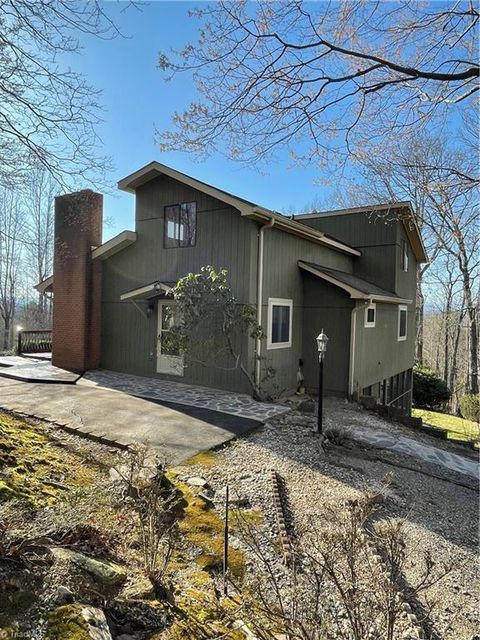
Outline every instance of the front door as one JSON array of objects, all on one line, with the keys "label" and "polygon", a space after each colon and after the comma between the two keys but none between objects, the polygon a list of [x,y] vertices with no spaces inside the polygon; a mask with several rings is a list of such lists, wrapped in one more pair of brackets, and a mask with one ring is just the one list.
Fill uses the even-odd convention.
[{"label": "front door", "polygon": [[171,328],[179,324],[179,312],[178,307],[175,303],[169,302],[158,302],[158,330],[157,353],[157,372],[166,374],[183,376],[184,370],[184,364],[183,357],[179,352],[177,344],[172,338]]}]

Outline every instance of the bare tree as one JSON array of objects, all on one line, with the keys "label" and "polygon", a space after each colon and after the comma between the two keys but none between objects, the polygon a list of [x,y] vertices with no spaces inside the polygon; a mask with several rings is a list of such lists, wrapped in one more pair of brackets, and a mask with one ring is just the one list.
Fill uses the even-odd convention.
[{"label": "bare tree", "polygon": [[0,193],[0,315],[3,321],[3,333],[2,348],[6,350],[11,348],[12,342],[13,321],[15,316],[18,286],[21,275],[20,270],[22,254],[21,238],[23,235],[24,219],[18,196],[15,192],[2,189]]},{"label": "bare tree", "polygon": [[466,393],[479,393],[478,368],[478,332],[474,288],[478,283],[480,261],[479,257],[480,241],[480,223],[478,205],[469,198],[460,200],[460,196],[456,196],[448,191],[448,186],[442,184],[436,187],[432,186],[428,189],[429,197],[440,213],[444,222],[447,235],[445,245],[445,250],[456,259],[461,276],[466,313],[469,323],[469,336],[468,367],[469,374],[466,384]]},{"label": "bare tree", "polygon": [[[25,247],[30,266],[29,275],[35,283],[41,282],[52,273],[54,226],[54,197],[58,187],[50,174],[44,166],[35,164],[29,173],[23,192],[23,202],[26,213]],[[45,316],[48,309],[48,299],[42,294],[38,294],[38,308],[40,316]]]},{"label": "bare tree", "polygon": [[108,161],[98,150],[97,126],[101,118],[98,92],[88,85],[84,77],[62,64],[62,56],[77,53],[80,49],[78,38],[82,35],[93,35],[103,39],[114,38],[120,33],[100,1],[74,0],[5,0],[0,7],[0,184],[11,186],[19,183],[28,173],[32,158],[64,186],[74,179],[91,180],[102,176]]},{"label": "bare tree", "polygon": [[474,302],[479,274],[480,219],[478,208],[478,188],[463,176],[473,176],[476,181],[477,170],[474,158],[461,149],[452,148],[446,136],[417,135],[395,144],[395,153],[391,152],[393,141],[389,139],[376,149],[376,154],[362,162],[362,183],[356,183],[352,192],[357,200],[369,198],[374,202],[410,200],[414,206],[430,260],[429,264],[419,266],[417,276],[420,298],[417,302],[418,331],[417,340],[417,360],[423,361],[423,326],[424,302],[423,282],[428,269],[438,259],[445,265],[446,256],[451,256],[449,264],[453,270],[453,261],[457,264],[452,274],[452,279],[459,277],[462,283],[466,314],[470,324],[470,342],[469,365],[471,372],[465,391],[472,393],[478,393],[478,332]]},{"label": "bare tree", "polygon": [[[431,626],[430,615],[434,605],[422,604],[419,597],[451,571],[451,566],[435,567],[427,550],[417,567],[418,573],[415,583],[407,582],[406,575],[414,561],[406,544],[403,521],[389,519],[373,522],[374,509],[366,497],[340,505],[329,513],[321,528],[312,519],[300,542],[295,545],[292,564],[283,572],[274,564],[274,544],[239,518],[236,526],[254,561],[257,569],[254,576],[249,576],[241,589],[241,606],[235,615],[240,614],[261,640],[275,640],[280,634],[287,640],[319,640],[330,637],[360,640],[371,637],[393,640],[412,623],[407,620],[406,611],[417,610],[415,632]],[[439,637],[433,633],[427,637]]]},{"label": "bare tree", "polygon": [[404,133],[423,126],[434,118],[443,118],[474,107],[474,95],[478,89],[479,66],[477,57],[478,9],[475,3],[466,1],[440,3],[436,5],[407,1],[400,3],[374,2],[310,3],[289,0],[284,2],[219,2],[192,12],[200,21],[199,40],[178,51],[160,55],[159,67],[170,73],[186,72],[192,75],[201,98],[183,112],[174,114],[174,131],[160,133],[158,137],[162,150],[179,149],[202,156],[227,148],[230,157],[239,161],[269,160],[276,149],[287,147],[295,160],[331,164],[352,154],[364,158],[369,145],[394,130]]}]

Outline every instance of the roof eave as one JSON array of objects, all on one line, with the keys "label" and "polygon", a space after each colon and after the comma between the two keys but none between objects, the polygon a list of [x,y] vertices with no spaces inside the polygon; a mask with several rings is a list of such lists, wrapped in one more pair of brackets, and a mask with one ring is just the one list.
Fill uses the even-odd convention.
[{"label": "roof eave", "polygon": [[275,212],[259,207],[253,207],[251,211],[247,211],[241,214],[244,216],[261,222],[273,219],[275,225],[286,230],[292,234],[329,247],[349,255],[357,256],[361,256],[361,252],[341,242],[328,237],[323,233],[290,220]]},{"label": "roof eave", "polygon": [[294,217],[299,220],[318,219],[335,215],[349,215],[359,213],[368,213],[393,209],[397,210],[405,209],[409,212],[408,221],[404,218],[401,218],[403,224],[409,238],[417,262],[422,263],[428,262],[428,258],[414,210],[410,201],[402,201],[393,203],[381,203],[381,204],[327,211],[315,213],[300,214]]},{"label": "roof eave", "polygon": [[135,232],[128,230],[124,230],[100,246],[92,250],[91,256],[93,260],[97,259],[101,260],[105,260],[126,248],[135,242],[137,238],[137,234]]},{"label": "roof eave", "polygon": [[134,193],[137,188],[157,176],[163,174],[200,191],[237,209],[243,216],[260,221],[274,219],[277,225],[293,234],[333,248],[349,255],[360,256],[361,252],[338,241],[328,238],[324,234],[284,217],[280,214],[228,193],[160,163],[153,161],[118,182],[118,188],[128,192]]},{"label": "roof eave", "polygon": [[362,292],[358,289],[339,280],[330,275],[323,272],[300,260],[298,260],[298,266],[303,269],[343,290],[349,294],[351,299],[381,302],[392,304],[411,304],[412,300],[402,298],[395,296],[387,296],[379,294],[374,294]]},{"label": "roof eave", "polygon": [[44,280],[34,285],[34,289],[39,293],[44,294],[50,291],[51,291],[53,284],[53,275],[48,277]]},{"label": "roof eave", "polygon": [[[167,294],[171,291],[172,287],[168,284],[160,281],[156,281],[126,292],[120,295],[120,301],[128,301],[140,298],[143,296],[146,300],[157,295]],[[154,295],[152,296],[146,295],[150,293]]]},{"label": "roof eave", "polygon": [[232,206],[243,212],[251,209],[256,205],[214,187],[156,161],[153,161],[137,171],[124,178],[117,183],[118,188],[127,192],[134,193],[138,187],[161,175],[166,175],[178,181],[202,192],[214,198]]}]

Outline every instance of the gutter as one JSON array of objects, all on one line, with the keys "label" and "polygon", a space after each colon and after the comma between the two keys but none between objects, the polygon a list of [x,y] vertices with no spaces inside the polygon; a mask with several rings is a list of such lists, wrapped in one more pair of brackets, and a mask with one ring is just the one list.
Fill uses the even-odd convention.
[{"label": "gutter", "polygon": [[[262,326],[263,297],[263,281],[264,271],[263,267],[264,259],[264,231],[273,227],[275,223],[275,219],[272,217],[260,227],[257,235],[258,239],[257,266],[257,325]],[[258,389],[260,385],[261,369],[261,356],[262,346],[261,337],[257,337],[255,344],[255,382]]]},{"label": "gutter", "polygon": [[265,220],[274,220],[278,227],[292,234],[317,243],[328,246],[331,248],[346,254],[357,256],[361,256],[361,252],[341,242],[329,237],[324,233],[297,222],[290,220],[284,216],[260,207],[255,206],[246,209],[241,207],[237,207],[241,211],[241,215],[262,222]]}]

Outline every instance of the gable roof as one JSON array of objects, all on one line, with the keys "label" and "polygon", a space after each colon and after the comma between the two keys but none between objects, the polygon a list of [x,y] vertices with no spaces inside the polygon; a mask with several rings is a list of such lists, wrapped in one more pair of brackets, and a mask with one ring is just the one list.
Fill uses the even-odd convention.
[{"label": "gable roof", "polygon": [[418,225],[417,218],[410,201],[401,201],[399,202],[378,204],[366,206],[349,208],[320,212],[295,215],[295,219],[301,221],[303,220],[344,215],[365,213],[367,214],[393,211],[396,218],[401,220],[413,251],[417,262],[423,263],[428,262],[428,258],[421,235],[420,229]]},{"label": "gable roof", "polygon": [[118,182],[118,188],[128,192],[135,193],[136,189],[151,180],[162,175],[168,176],[229,205],[240,211],[241,215],[262,223],[269,222],[278,229],[316,243],[328,246],[333,249],[351,255],[360,256],[361,252],[345,243],[341,242],[322,232],[290,219],[278,213],[260,206],[250,201],[208,184],[156,161],[153,161]]},{"label": "gable roof", "polygon": [[375,300],[381,302],[393,303],[397,304],[404,303],[410,304],[413,300],[408,300],[400,297],[393,293],[352,274],[313,263],[299,260],[298,265],[300,268],[342,289],[348,293],[352,299]]}]

